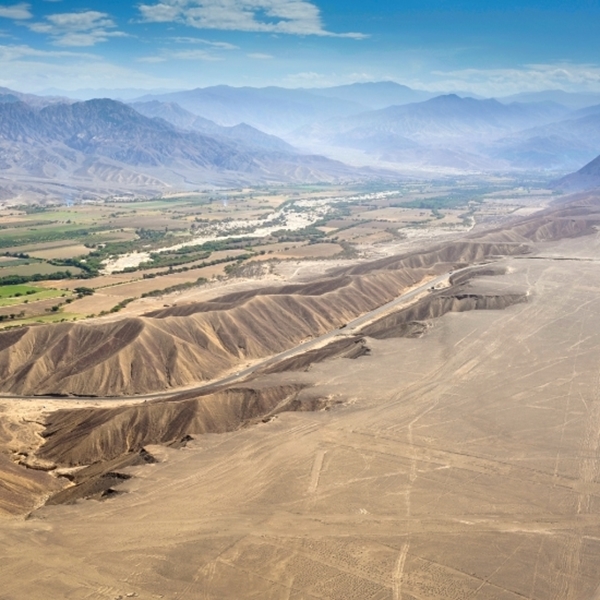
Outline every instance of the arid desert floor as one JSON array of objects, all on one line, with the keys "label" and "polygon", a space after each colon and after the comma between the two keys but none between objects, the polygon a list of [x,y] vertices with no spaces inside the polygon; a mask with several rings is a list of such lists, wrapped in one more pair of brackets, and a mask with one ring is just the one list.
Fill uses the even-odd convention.
[{"label": "arid desert floor", "polygon": [[497,259],[498,274],[477,277],[466,284],[470,294],[519,295],[525,299],[500,310],[468,310],[430,319],[418,337],[364,338],[369,351],[356,358],[331,358],[300,370],[260,375],[252,383],[259,387],[295,385],[307,406],[318,398],[320,410],[284,412],[250,422],[235,431],[196,435],[183,447],[146,446],[158,462],[124,469],[131,477],[115,487],[120,493],[104,501],[88,500],[37,509],[27,519],[6,517],[0,523],[0,600],[61,598],[99,600],[133,597],[142,599],[385,600],[475,599],[480,600],[600,600],[600,233],[535,243],[529,254]]}]

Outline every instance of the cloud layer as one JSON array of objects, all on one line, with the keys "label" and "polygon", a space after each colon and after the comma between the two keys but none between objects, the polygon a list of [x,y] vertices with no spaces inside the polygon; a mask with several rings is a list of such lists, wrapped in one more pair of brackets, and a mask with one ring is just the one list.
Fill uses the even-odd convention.
[{"label": "cloud layer", "polygon": [[0,6],[0,17],[16,20],[26,20],[32,18],[32,14],[30,11],[30,5],[25,3],[20,3],[15,5],[7,6]]},{"label": "cloud layer", "polygon": [[559,89],[577,91],[597,91],[600,87],[600,66],[593,64],[556,63],[558,64],[530,64],[517,68],[491,69],[465,69],[450,71],[433,71],[432,75],[438,80],[428,84],[424,82],[420,85],[425,88],[430,88],[452,90],[463,90],[467,89],[483,95],[501,96],[530,91],[537,91],[547,89]]},{"label": "cloud layer", "polygon": [[14,89],[36,91],[54,87],[65,89],[116,87],[137,87],[146,89],[157,88],[175,88],[182,82],[165,78],[154,77],[129,68],[110,63],[98,55],[67,50],[41,50],[25,45],[0,45],[0,85]]},{"label": "cloud layer", "polygon": [[124,37],[124,33],[116,30],[115,22],[106,13],[95,11],[85,11],[81,12],[54,14],[47,16],[45,22],[32,23],[29,27],[34,32],[47,34],[52,37],[56,45],[67,46],[92,46],[100,42],[106,41],[112,37]]},{"label": "cloud layer", "polygon": [[318,7],[304,0],[163,0],[154,4],[142,4],[139,8],[144,20],[148,22],[176,22],[200,29],[208,29],[304,35],[362,38],[367,37],[359,33],[333,33],[324,29]]}]

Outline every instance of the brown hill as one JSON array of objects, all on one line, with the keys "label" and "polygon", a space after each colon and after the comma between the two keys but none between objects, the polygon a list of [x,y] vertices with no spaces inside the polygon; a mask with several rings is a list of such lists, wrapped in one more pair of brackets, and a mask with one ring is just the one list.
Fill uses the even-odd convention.
[{"label": "brown hill", "polygon": [[0,518],[5,515],[16,515],[26,513],[43,504],[46,498],[64,487],[64,482],[60,481],[43,471],[35,468],[27,468],[13,461],[18,460],[33,466],[40,461],[33,456],[34,451],[40,444],[39,432],[43,425],[21,415],[10,414],[4,406],[0,406]]},{"label": "brown hill", "polygon": [[318,336],[390,301],[405,289],[429,276],[446,271],[454,265],[468,263],[499,255],[518,254],[528,251],[525,245],[461,242],[440,247],[432,251],[359,266],[344,275],[302,285],[280,287],[226,296],[212,301],[172,307],[138,317],[109,322],[83,323],[68,323],[19,329],[0,334],[0,390],[21,395],[48,394],[67,394],[97,396],[142,394],[177,387],[212,379],[245,360],[264,357],[291,348],[307,337]]},{"label": "brown hill", "polygon": [[600,155],[574,173],[570,174],[557,181],[554,185],[560,189],[573,192],[573,191],[588,190],[600,187]]},{"label": "brown hill", "polygon": [[37,470],[27,469],[14,463],[8,456],[0,453],[0,516],[7,515],[18,515],[26,513],[40,506],[51,493],[56,492],[63,487],[62,483],[47,473]]},{"label": "brown hill", "polygon": [[597,200],[583,198],[574,203],[516,221],[513,225],[464,240],[443,244],[426,251],[394,256],[344,269],[322,280],[304,284],[272,287],[224,296],[207,302],[184,304],[148,313],[139,317],[106,322],[68,323],[23,328],[0,333],[0,390],[21,395],[68,394],[92,396],[135,395],[176,388],[215,378],[245,361],[269,356],[293,347],[304,339],[321,335],[395,298],[404,290],[428,277],[448,271],[462,265],[530,252],[529,241],[553,240],[591,234],[600,220]]},{"label": "brown hill", "polygon": [[428,298],[405,309],[384,317],[365,327],[361,330],[361,334],[378,339],[384,339],[394,337],[411,337],[421,334],[426,328],[426,322],[440,317],[450,312],[464,312],[472,310],[501,310],[515,304],[526,301],[527,297],[526,293],[480,294],[458,289],[452,293],[442,292],[434,294]]},{"label": "brown hill", "polygon": [[[183,445],[194,435],[232,431],[253,422],[287,410],[313,410],[327,406],[328,399],[297,397],[304,386],[297,384],[279,385],[255,384],[251,386],[229,388],[200,396],[189,392],[166,399],[120,407],[63,409],[50,413],[43,434],[44,444],[36,451],[41,439],[31,440],[26,449],[15,456],[14,430],[18,427],[21,437],[27,434],[22,423],[6,421],[8,427],[0,424],[0,516],[25,514],[47,502],[51,504],[69,503],[81,498],[103,499],[115,493],[112,487],[131,476],[122,472],[124,468],[156,462],[155,458],[143,448],[148,444]],[[44,471],[51,471],[58,467],[85,466],[82,470],[66,473],[65,477],[57,478]],[[20,459],[20,465],[13,462],[9,448],[13,448],[12,457]]]},{"label": "brown hill", "polygon": [[139,452],[148,444],[171,444],[179,442],[187,436],[208,433],[221,433],[235,430],[254,419],[260,418],[276,410],[281,411],[294,399],[303,386],[299,385],[262,385],[227,389],[203,396],[194,396],[190,398],[163,400],[115,408],[68,409],[56,411],[48,419],[46,429],[42,435],[47,439],[36,455],[62,466],[86,465],[115,459],[126,454]]}]

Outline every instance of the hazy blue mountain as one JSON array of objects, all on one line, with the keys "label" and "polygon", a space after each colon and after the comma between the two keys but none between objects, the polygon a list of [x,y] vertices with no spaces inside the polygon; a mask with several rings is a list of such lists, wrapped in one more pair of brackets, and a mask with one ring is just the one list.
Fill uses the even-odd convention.
[{"label": "hazy blue mountain", "polygon": [[[361,152],[374,160],[408,165],[441,166],[460,169],[522,168],[520,160],[529,150],[524,148],[518,151],[511,147],[511,143],[525,141],[519,137],[521,130],[529,130],[562,120],[573,112],[555,102],[519,103],[505,104],[493,99],[462,98],[454,93],[419,102],[365,112],[347,117],[327,120],[299,129],[287,138],[293,144],[335,157],[343,156],[347,149]],[[575,145],[572,150],[576,161],[589,150]],[[547,168],[547,159],[541,159],[542,168]],[[501,138],[512,142],[497,143]],[[555,168],[558,163],[554,161],[550,166]]]},{"label": "hazy blue mountain", "polygon": [[379,160],[389,162],[436,165],[458,168],[490,168],[506,166],[506,162],[482,153],[480,147],[496,139],[534,124],[547,123],[569,114],[570,110],[553,103],[540,103],[532,104],[516,103],[506,105],[494,100],[482,100],[450,94],[438,97],[422,102],[365,112],[345,118],[331,119],[297,130],[290,139],[293,143],[316,150],[327,149],[329,156],[336,156],[335,148],[348,148],[361,151]]},{"label": "hazy blue mountain", "polygon": [[[133,181],[139,171],[160,181],[225,181],[266,181],[321,180],[349,176],[349,168],[314,154],[326,154],[333,158],[358,158],[364,162],[464,169],[525,168],[567,170],[576,168],[595,157],[600,149],[600,103],[574,111],[553,101],[504,102],[447,94],[422,101],[391,105],[375,110],[365,110],[365,104],[399,102],[424,93],[393,82],[373,82],[321,89],[299,90],[280,88],[237,88],[219,86],[160,95],[126,105],[106,98],[77,103],[57,97],[43,97],[0,88],[0,169],[48,178],[62,173]],[[301,155],[294,145],[314,156]],[[285,141],[272,133],[278,129]],[[523,97],[531,100],[545,95]]]},{"label": "hazy blue mountain", "polygon": [[372,109],[379,109],[394,105],[399,105],[423,101],[435,97],[435,93],[415,89],[390,81],[376,82],[357,83],[332,87],[320,88],[308,88],[304,90],[313,94],[360,104]]},{"label": "hazy blue mountain", "polygon": [[575,92],[566,92],[562,90],[545,90],[547,91],[521,93],[505,97],[497,98],[500,102],[504,103],[523,102],[527,103],[536,102],[555,102],[571,109],[578,109],[600,103],[600,93],[586,92],[577,93]]},{"label": "hazy blue mountain", "polygon": [[198,116],[184,109],[175,102],[163,102],[155,100],[144,102],[132,102],[127,104],[148,118],[162,118],[178,128],[187,129],[194,129],[197,127],[203,130],[210,131],[217,131],[222,127],[218,125],[213,121]]},{"label": "hazy blue mountain", "polygon": [[600,188],[600,156],[598,156],[576,172],[566,176],[556,182],[554,187],[570,192],[587,190],[591,189]]},{"label": "hazy blue mountain", "polygon": [[179,90],[168,89],[164,88],[160,89],[122,88],[83,88],[75,90],[64,90],[57,88],[48,88],[39,94],[45,96],[58,96],[68,98],[72,100],[83,101],[99,98],[108,98],[121,101],[128,101],[149,94],[161,94],[170,93]]},{"label": "hazy blue mountain", "polygon": [[185,134],[163,121],[146,118],[130,107],[110,99],[97,99],[79,103],[48,106],[38,111],[22,103],[5,105],[0,113],[0,134],[4,140],[44,143],[59,142],[84,154],[104,156],[133,165],[146,165],[155,166],[180,156],[202,165],[210,164],[226,150],[210,138],[202,138],[196,134]]},{"label": "hazy blue mountain", "polygon": [[134,183],[140,174],[157,182],[213,182],[302,181],[332,180],[357,176],[351,168],[319,156],[303,156],[288,152],[262,150],[244,145],[238,140],[231,141],[177,128],[164,120],[146,117],[127,105],[108,99],[97,99],[79,103],[51,105],[38,110],[22,102],[0,103],[0,169],[10,173],[45,178],[73,178]]},{"label": "hazy blue mountain", "polygon": [[241,143],[250,148],[258,148],[264,150],[287,152],[296,152],[292,145],[273,135],[267,134],[257,129],[243,123],[232,127],[221,126],[210,120],[196,115],[182,108],[174,102],[160,102],[155,100],[147,102],[136,102],[130,104],[135,110],[150,118],[161,118],[179,128],[197,131],[215,138],[220,138]]},{"label": "hazy blue mountain", "polygon": [[600,149],[600,110],[596,107],[577,111],[574,115],[579,117],[566,119],[521,131],[496,141],[489,150],[491,155],[508,161],[516,165],[532,168],[574,169],[595,157]]},{"label": "hazy blue mountain", "polygon": [[23,93],[4,87],[0,87],[0,102],[4,103],[9,102],[21,101],[31,106],[39,108],[53,104],[68,103],[72,101],[65,97],[58,95],[46,96]]},{"label": "hazy blue mountain", "polygon": [[153,100],[164,102],[173,102],[196,115],[213,121],[222,126],[231,126],[245,123],[267,133],[278,135],[320,120],[357,113],[366,109],[361,104],[335,98],[329,98],[305,91],[277,87],[257,88],[246,87],[238,88],[222,85],[212,87],[158,95],[147,95],[137,99],[136,102],[145,102]]},{"label": "hazy blue mountain", "polygon": [[0,103],[11,103],[20,102],[21,100],[17,96],[12,93],[0,93]]},{"label": "hazy blue mountain", "polygon": [[595,115],[600,114],[600,103],[595,105],[589,106],[575,111],[572,113],[571,118],[586,117],[591,115]]}]

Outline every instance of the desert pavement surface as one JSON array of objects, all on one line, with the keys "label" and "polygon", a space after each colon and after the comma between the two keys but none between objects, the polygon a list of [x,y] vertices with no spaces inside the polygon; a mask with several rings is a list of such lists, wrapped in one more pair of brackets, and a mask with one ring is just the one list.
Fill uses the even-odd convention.
[{"label": "desert pavement surface", "polygon": [[302,370],[258,375],[256,389],[278,386],[298,390],[297,399],[322,409],[278,413],[228,432],[197,435],[182,449],[147,444],[146,448],[159,462],[124,469],[131,477],[115,487],[120,493],[105,501],[87,500],[35,510],[28,519],[6,517],[0,524],[0,596],[1,600],[61,598],[99,600],[133,597],[148,599],[419,600],[441,599],[512,600],[599,600],[600,594],[600,234],[535,243],[528,254],[497,259],[498,273],[479,276],[466,284],[470,294],[520,294],[527,298],[500,310],[468,310],[430,319],[419,337],[365,337],[370,352],[355,358],[330,358]]}]

